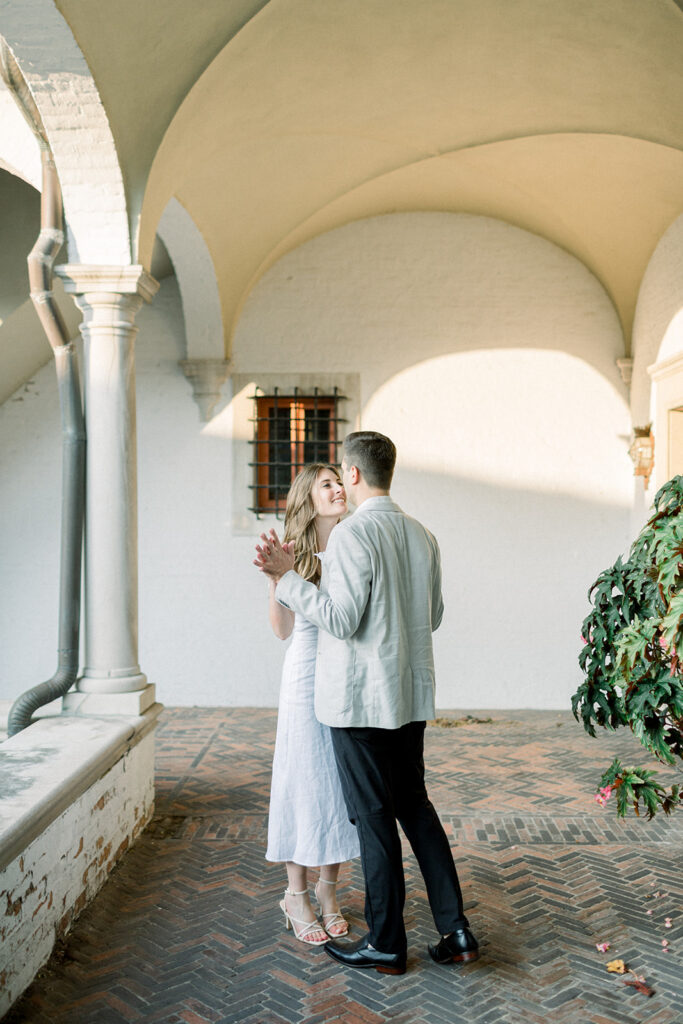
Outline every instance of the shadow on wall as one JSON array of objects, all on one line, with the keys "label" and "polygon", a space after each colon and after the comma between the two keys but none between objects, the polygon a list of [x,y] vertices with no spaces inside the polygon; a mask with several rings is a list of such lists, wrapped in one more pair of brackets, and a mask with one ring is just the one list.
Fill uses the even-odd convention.
[{"label": "shadow on wall", "polygon": [[418,517],[436,536],[442,550],[445,615],[435,638],[438,707],[519,708],[565,708],[581,677],[577,662],[581,644],[581,624],[588,611],[587,590],[599,573],[629,546],[630,508],[619,505],[520,488],[478,482],[451,475],[444,476],[398,469],[392,493],[405,512]]},{"label": "shadow on wall", "polygon": [[[588,612],[587,589],[598,574],[629,546],[630,508],[614,503],[468,479],[461,476],[399,468],[392,493],[405,512],[420,519],[437,536],[443,556],[445,616],[435,638],[438,707],[565,708],[580,679],[577,660],[582,622]],[[158,699],[167,705],[277,706],[285,644],[274,637],[267,621],[267,587],[251,561],[259,530],[255,525],[253,537],[237,537],[202,529],[200,515],[206,489],[186,493],[183,509],[169,504],[165,528],[172,532],[180,522],[186,554],[184,572],[169,558],[149,566],[152,549],[141,547],[141,561],[149,568],[144,578],[141,657],[148,676],[157,684]],[[197,506],[197,529],[190,533],[192,502]]]}]

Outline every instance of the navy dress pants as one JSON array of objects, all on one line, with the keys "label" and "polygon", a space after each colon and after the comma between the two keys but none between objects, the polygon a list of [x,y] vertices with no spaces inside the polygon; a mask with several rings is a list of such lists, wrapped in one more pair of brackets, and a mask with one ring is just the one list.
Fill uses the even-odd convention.
[{"label": "navy dress pants", "polygon": [[407,945],[403,914],[405,886],[401,846],[397,825],[398,821],[411,845],[424,879],[435,925],[442,936],[467,925],[460,886],[449,843],[437,814],[427,795],[424,779],[424,740],[425,722],[413,722],[394,730],[374,728],[331,728],[332,741],[348,813],[358,832],[365,883],[365,913],[371,945],[382,952],[404,953]]}]

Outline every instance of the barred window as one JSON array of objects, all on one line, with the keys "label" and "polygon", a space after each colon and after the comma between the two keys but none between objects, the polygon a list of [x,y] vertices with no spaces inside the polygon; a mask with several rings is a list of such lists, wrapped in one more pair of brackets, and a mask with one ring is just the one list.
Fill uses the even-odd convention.
[{"label": "barred window", "polygon": [[292,393],[282,394],[275,387],[272,393],[252,395],[255,406],[253,449],[256,457],[250,464],[254,470],[254,482],[250,485],[255,498],[251,511],[260,514],[268,513],[280,516],[284,514],[287,493],[296,475],[303,466],[312,462],[338,463],[337,423],[344,422],[338,416],[338,403],[344,399],[335,387],[333,394],[323,394],[315,387],[312,393],[304,393],[295,387]]}]

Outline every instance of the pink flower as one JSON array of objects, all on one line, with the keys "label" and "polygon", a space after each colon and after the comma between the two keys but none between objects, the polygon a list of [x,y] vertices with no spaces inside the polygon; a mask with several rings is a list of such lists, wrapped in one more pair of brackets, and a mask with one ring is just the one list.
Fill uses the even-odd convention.
[{"label": "pink flower", "polygon": [[669,929],[670,928],[672,927],[672,922],[671,918],[667,917],[665,919],[665,928]]},{"label": "pink flower", "polygon": [[660,941],[662,946],[665,950],[667,948],[669,944],[668,940],[664,939]]},{"label": "pink flower", "polygon": [[600,788],[599,792],[594,796],[595,801],[599,803],[601,806],[605,806],[606,802],[610,797],[614,787],[610,785]]},{"label": "pink flower", "polygon": [[607,952],[610,948],[610,943],[608,942],[596,943],[596,949],[600,952]]}]

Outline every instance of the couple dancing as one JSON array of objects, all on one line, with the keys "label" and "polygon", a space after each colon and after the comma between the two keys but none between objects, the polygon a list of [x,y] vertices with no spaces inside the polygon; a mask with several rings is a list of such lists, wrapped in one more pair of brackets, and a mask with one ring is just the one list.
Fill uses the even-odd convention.
[{"label": "couple dancing", "polygon": [[[476,960],[479,947],[465,917],[461,891],[448,840],[424,786],[423,746],[425,722],[435,716],[432,631],[439,626],[443,612],[439,548],[431,533],[395,505],[389,493],[396,457],[395,445],[381,433],[363,431],[350,434],[344,439],[341,480],[333,466],[315,464],[304,468],[294,482],[287,498],[284,544],[274,531],[262,535],[254,564],[269,578],[269,620],[278,637],[294,636],[285,659],[273,772],[266,859],[286,862],[288,885],[280,905],[300,941],[325,946],[326,952],[342,965],[394,974],[405,973],[407,945],[403,916],[405,888],[398,820],[417,858],[441,940],[427,949],[438,964]],[[364,874],[367,935],[355,943],[337,941],[349,931],[335,898],[339,863],[360,854]],[[311,905],[307,885],[307,867],[321,866],[315,892],[321,911],[321,925]],[[344,520],[347,496],[358,510]]]}]

